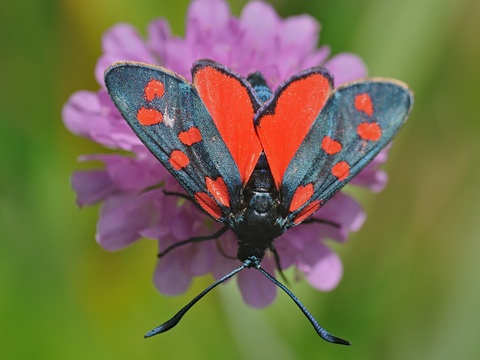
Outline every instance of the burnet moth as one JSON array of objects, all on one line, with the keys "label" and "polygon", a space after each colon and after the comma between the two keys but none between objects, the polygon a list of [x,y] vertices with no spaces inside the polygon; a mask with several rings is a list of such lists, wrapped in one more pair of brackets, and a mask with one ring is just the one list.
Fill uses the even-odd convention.
[{"label": "burnet moth", "polygon": [[289,229],[305,221],[368,164],[394,137],[405,122],[413,104],[413,95],[406,85],[398,81],[380,78],[358,81],[333,89],[333,79],[325,68],[314,67],[292,76],[272,92],[260,73],[254,73],[246,79],[214,61],[203,59],[194,63],[192,70],[193,85],[175,73],[156,66],[132,62],[113,63],[105,72],[105,83],[113,102],[136,134],[153,154],[182,185],[191,200],[215,220],[224,224],[223,228],[210,236],[194,238],[171,246],[163,254],[184,243],[216,239],[228,230],[234,231],[238,240],[237,257],[243,264],[209,286],[169,320],[145,335],[149,337],[173,328],[191,307],[212,289],[246,268],[255,268],[290,296],[323,339],[329,342],[346,345],[350,343],[331,334],[324,329],[291,291],[260,266],[266,250],[273,251],[279,268],[279,260],[272,242]]}]

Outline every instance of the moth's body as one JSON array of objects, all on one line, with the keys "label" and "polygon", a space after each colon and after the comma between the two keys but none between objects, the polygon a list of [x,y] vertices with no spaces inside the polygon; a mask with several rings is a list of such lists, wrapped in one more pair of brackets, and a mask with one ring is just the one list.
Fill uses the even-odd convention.
[{"label": "moth's body", "polygon": [[[281,235],[285,230],[285,219],[286,214],[282,213],[281,204],[282,201],[281,196],[275,185],[265,153],[262,152],[248,182],[242,190],[241,198],[241,202],[243,209],[238,213],[232,216],[226,223],[238,239],[238,249],[237,256],[239,260],[243,262],[249,258],[254,258],[261,262],[263,258],[266,250],[272,248],[273,241]],[[263,77],[259,72],[249,75],[248,80],[259,100],[264,104],[272,95],[272,91],[267,85]]]},{"label": "moth's body", "polygon": [[244,210],[238,214],[234,215],[227,224],[237,236],[238,240],[238,249],[237,256],[242,263],[249,258],[254,257],[261,261],[262,260],[266,250],[272,247],[273,240],[279,237],[285,230],[284,214],[281,213],[281,202],[280,195],[276,188],[267,162],[263,152],[243,192],[243,200]]}]

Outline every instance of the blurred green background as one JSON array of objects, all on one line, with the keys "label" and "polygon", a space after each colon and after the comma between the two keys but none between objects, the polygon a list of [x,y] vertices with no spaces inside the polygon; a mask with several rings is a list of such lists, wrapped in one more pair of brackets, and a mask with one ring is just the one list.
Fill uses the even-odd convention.
[{"label": "blurred green background", "polygon": [[[197,280],[185,295],[170,299],[157,293],[151,281],[156,249],[155,242],[142,241],[118,253],[105,252],[93,241],[98,207],[77,209],[69,182],[71,172],[85,166],[76,162],[77,155],[104,151],[88,140],[75,137],[64,128],[59,111],[69,96],[78,89],[98,90],[92,71],[100,53],[101,34],[114,23],[129,22],[143,32],[154,17],[167,16],[176,34],[183,35],[185,12],[189,1],[66,0],[50,1],[21,0],[0,2],[0,358],[5,359],[120,359],[146,358],[211,359],[480,359],[480,260],[480,197],[480,69],[480,2],[476,0],[373,0],[271,1],[282,16],[308,12],[323,24],[321,44],[331,44],[334,53],[345,51],[356,52],[368,63],[370,75],[393,77],[407,82],[416,92],[416,102],[411,119],[396,141],[386,167],[391,179],[384,193],[357,192],[369,215],[365,226],[343,246],[335,246],[344,262],[345,272],[340,286],[331,293],[318,293],[303,282],[291,284],[291,288],[328,330],[353,342],[351,347],[334,346],[321,341],[292,302],[281,293],[272,307],[258,311],[244,306],[233,282],[212,293],[192,310],[175,330],[147,341],[142,338],[144,332],[168,318],[212,280],[209,276]],[[245,1],[230,0],[233,12],[238,15]]]}]

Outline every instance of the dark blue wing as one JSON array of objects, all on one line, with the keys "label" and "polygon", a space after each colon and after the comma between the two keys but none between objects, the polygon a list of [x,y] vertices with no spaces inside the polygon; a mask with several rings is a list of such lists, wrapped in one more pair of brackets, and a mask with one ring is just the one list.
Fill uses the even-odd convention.
[{"label": "dark blue wing", "polygon": [[217,220],[222,221],[238,206],[242,182],[238,169],[211,117],[193,85],[177,75],[162,68],[139,63],[126,62],[115,64],[107,69],[105,76],[106,86],[113,101],[133,130],[147,147],[178,181],[191,197],[195,199],[207,213]]},{"label": "dark blue wing", "polygon": [[413,104],[413,94],[405,84],[387,79],[372,79],[342,86],[332,93],[288,166],[283,178],[281,188],[287,219],[287,227],[293,226],[301,222],[319,208],[366,166],[394,137],[405,122]]}]

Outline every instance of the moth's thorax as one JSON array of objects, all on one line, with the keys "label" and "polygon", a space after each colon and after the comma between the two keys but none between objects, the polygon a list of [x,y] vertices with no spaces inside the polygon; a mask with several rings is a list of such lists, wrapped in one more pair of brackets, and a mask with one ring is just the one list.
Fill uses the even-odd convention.
[{"label": "moth's thorax", "polygon": [[258,72],[256,72],[249,75],[247,80],[251,84],[258,99],[263,103],[267,101],[272,95],[272,91],[271,90],[268,86],[262,74]]},{"label": "moth's thorax", "polygon": [[241,217],[235,222],[234,231],[238,237],[239,247],[237,255],[242,262],[253,255],[262,260],[266,249],[270,248],[273,240],[280,236],[285,230],[280,219],[284,218],[280,212],[280,202],[279,193],[275,186],[272,176],[264,155],[262,154],[249,181],[244,189],[243,196],[245,207]]}]

